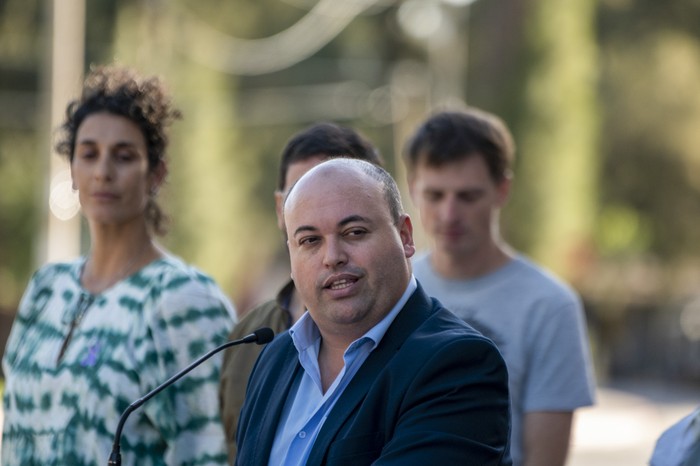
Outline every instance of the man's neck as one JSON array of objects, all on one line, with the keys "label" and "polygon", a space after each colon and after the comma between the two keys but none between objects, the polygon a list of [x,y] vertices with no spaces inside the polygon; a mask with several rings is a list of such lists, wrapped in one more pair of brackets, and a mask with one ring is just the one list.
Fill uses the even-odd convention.
[{"label": "man's neck", "polygon": [[514,257],[515,253],[506,245],[499,245],[495,244],[487,250],[481,250],[474,254],[464,255],[455,255],[444,251],[436,250],[431,251],[430,258],[431,265],[436,272],[441,276],[448,279],[474,279],[488,274],[498,269],[506,264]]},{"label": "man's neck", "polygon": [[288,308],[291,314],[292,319],[292,323],[296,323],[299,320],[306,310],[306,306],[304,304],[301,300],[300,296],[295,287],[291,292],[289,299]]},{"label": "man's neck", "polygon": [[323,393],[325,393],[332,384],[344,366],[344,354],[347,346],[342,345],[338,347],[331,346],[328,341],[322,340],[319,352],[318,361],[321,379]]}]

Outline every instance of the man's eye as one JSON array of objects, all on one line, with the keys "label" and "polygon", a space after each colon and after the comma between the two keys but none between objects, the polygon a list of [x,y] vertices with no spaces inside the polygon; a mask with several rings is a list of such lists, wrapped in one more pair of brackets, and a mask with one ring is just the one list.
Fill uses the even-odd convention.
[{"label": "man's eye", "polygon": [[305,237],[300,239],[298,243],[299,243],[300,246],[307,246],[315,244],[318,240],[318,238],[316,237]]},{"label": "man's eye", "polygon": [[472,203],[477,201],[483,197],[483,194],[480,192],[467,192],[463,193],[460,193],[459,198],[461,200],[468,203]]},{"label": "man's eye", "polygon": [[437,192],[426,192],[425,194],[424,192],[424,197],[427,201],[432,202],[436,202],[442,199],[442,194]]},{"label": "man's eye", "polygon": [[365,235],[367,232],[366,230],[362,229],[351,229],[346,232],[346,236],[356,237]]}]

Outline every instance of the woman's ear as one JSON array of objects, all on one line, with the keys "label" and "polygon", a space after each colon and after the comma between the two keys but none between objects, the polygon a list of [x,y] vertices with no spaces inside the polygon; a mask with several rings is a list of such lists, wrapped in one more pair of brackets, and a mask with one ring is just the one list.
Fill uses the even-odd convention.
[{"label": "woman's ear", "polygon": [[156,195],[167,175],[168,171],[166,163],[161,159],[156,166],[152,169],[150,173],[150,177],[149,194],[153,196]]}]

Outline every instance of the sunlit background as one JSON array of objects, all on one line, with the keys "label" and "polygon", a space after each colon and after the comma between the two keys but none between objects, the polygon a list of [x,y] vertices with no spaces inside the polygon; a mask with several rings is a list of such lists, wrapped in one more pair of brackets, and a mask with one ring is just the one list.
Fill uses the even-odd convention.
[{"label": "sunlit background", "polygon": [[[280,151],[292,133],[323,119],[357,128],[380,148],[389,169],[405,187],[401,153],[407,135],[434,109],[468,103],[501,115],[512,129],[518,145],[515,192],[502,217],[505,238],[573,284],[584,298],[600,391],[600,406],[581,412],[571,464],[644,464],[660,431],[700,401],[700,149],[700,3],[690,0],[161,0],[0,0],[0,349],[3,345],[19,300],[32,271],[42,263],[87,253],[89,247],[65,163],[51,152],[54,130],[90,65],[117,62],[165,78],[186,118],[173,127],[169,183],[161,196],[172,218],[171,232],[163,242],[171,250],[214,276],[242,312],[272,295],[288,275],[286,252],[275,222],[273,199]],[[420,229],[416,235],[421,248],[428,246]]]}]

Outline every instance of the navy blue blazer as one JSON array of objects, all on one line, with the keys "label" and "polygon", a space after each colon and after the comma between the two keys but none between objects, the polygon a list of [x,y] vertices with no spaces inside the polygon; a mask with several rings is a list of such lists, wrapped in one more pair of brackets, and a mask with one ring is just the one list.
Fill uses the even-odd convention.
[{"label": "navy blue blazer", "polygon": [[[492,342],[444,308],[437,300],[429,298],[419,285],[377,346],[348,385],[329,414],[312,448],[307,465],[368,465],[425,466],[431,463],[450,465],[509,465],[510,407],[506,366],[498,350]],[[267,466],[278,423],[293,381],[301,369],[289,332],[278,335],[260,355],[251,375],[238,427],[236,466]]]}]

